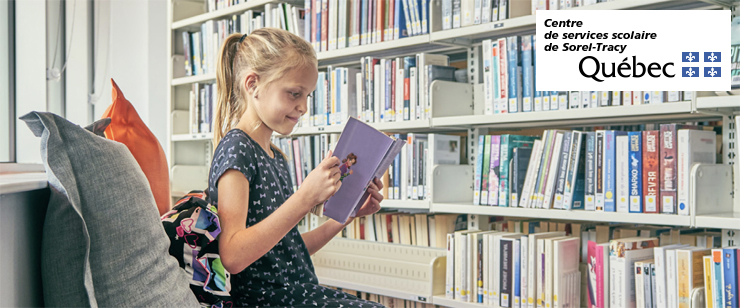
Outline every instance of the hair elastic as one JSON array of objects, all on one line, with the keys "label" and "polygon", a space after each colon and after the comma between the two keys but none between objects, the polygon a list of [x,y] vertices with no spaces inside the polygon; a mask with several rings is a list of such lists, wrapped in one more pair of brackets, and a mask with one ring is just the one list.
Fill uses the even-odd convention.
[{"label": "hair elastic", "polygon": [[242,43],[243,41],[247,36],[247,34],[245,34],[240,38],[239,43]]}]

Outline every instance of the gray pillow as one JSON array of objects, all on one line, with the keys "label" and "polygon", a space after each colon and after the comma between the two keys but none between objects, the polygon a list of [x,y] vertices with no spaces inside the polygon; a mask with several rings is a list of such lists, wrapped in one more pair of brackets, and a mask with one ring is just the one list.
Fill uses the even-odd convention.
[{"label": "gray pillow", "polygon": [[[42,234],[42,274],[44,301],[46,306],[77,306],[104,307],[157,306],[200,307],[189,287],[188,278],[168,251],[170,243],[163,229],[149,184],[138,164],[124,144],[102,138],[52,113],[32,112],[21,118],[41,141],[41,154],[48,178],[51,194]],[[106,125],[97,122],[90,127],[99,132]]]}]

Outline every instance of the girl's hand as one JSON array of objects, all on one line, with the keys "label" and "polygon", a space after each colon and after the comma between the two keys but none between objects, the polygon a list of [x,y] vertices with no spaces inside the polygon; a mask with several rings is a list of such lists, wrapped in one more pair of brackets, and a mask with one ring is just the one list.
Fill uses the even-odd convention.
[{"label": "girl's hand", "polygon": [[332,151],[329,152],[322,162],[313,170],[309,174],[303,182],[298,192],[309,202],[309,209],[324,202],[336,193],[340,188],[342,183],[340,180],[341,173],[339,167],[341,162],[339,158],[332,156]]},{"label": "girl's hand", "polygon": [[376,213],[380,210],[380,203],[384,198],[379,191],[384,187],[381,180],[375,177],[370,184],[367,190],[370,194],[370,195],[367,199],[363,205],[358,211],[356,217],[362,217]]}]

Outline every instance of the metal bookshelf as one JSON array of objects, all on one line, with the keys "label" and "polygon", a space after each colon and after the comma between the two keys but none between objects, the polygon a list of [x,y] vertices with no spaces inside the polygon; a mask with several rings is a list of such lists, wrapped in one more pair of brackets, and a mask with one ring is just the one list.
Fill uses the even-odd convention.
[{"label": "metal bookshelf", "polygon": [[[373,127],[385,132],[467,131],[470,138],[481,129],[512,130],[562,126],[569,127],[632,124],[649,122],[723,120],[725,163],[734,163],[736,114],[740,113],[740,96],[722,96],[698,97],[693,100],[662,104],[492,115],[482,115],[474,106],[479,102],[462,102],[449,100],[442,103],[459,105],[464,113],[434,114],[430,120],[372,123]],[[659,225],[692,226],[699,228],[740,228],[740,198],[718,201],[719,206],[712,211],[692,211],[691,216],[594,212],[479,206],[472,205],[472,193],[458,187],[470,186],[466,181],[473,182],[466,165],[441,169],[444,180],[434,180],[431,200],[383,200],[382,208],[405,209],[443,213],[469,214],[605,222],[622,222]],[[466,51],[472,60],[481,40],[535,32],[536,17],[531,15],[457,29],[441,30],[441,16],[437,0],[430,6],[430,34],[317,53],[320,67],[358,64],[362,56],[393,58],[416,54],[420,52],[445,53]],[[204,2],[170,0],[168,7],[168,58],[182,54],[180,31],[196,29],[205,21],[224,18],[250,10],[262,10],[266,3],[290,2],[300,6],[302,1],[255,0],[213,12],[205,12]],[[443,292],[426,292],[419,301],[419,292],[408,292],[379,283],[369,284],[363,281],[342,278],[347,272],[326,266],[317,270],[321,282],[329,285],[451,307],[482,307],[476,303],[465,303],[444,298]],[[168,122],[168,143],[170,168],[176,165],[198,166],[207,160],[212,134],[182,134],[183,123],[173,121],[174,115]],[[715,9],[730,6],[732,0],[617,0],[574,9],[594,10]],[[167,99],[168,111],[179,113],[179,119],[187,118],[189,84],[215,81],[215,74],[181,77],[174,77],[173,60],[167,64],[170,88]],[[292,135],[311,135],[341,132],[342,126],[297,127]],[[740,164],[732,166],[734,182],[740,183]],[[392,260],[401,254],[386,252],[379,260]],[[186,193],[186,189],[177,189],[172,195],[179,198]],[[372,279],[388,282],[398,278],[378,276]],[[431,287],[445,281],[431,278],[427,280]],[[347,261],[360,254],[354,253],[343,256]],[[737,195],[739,189],[732,187],[733,192]],[[337,255],[343,252],[326,250]],[[474,155],[474,148],[468,155]]]},{"label": "metal bookshelf", "polygon": [[483,206],[464,204],[440,203],[434,203],[431,208],[434,213],[440,213],[475,214],[482,215],[516,217],[550,219],[604,222],[621,222],[641,224],[669,225],[682,226],[692,226],[691,216],[685,216],[662,214],[603,212],[578,210],[537,209],[513,207]]}]

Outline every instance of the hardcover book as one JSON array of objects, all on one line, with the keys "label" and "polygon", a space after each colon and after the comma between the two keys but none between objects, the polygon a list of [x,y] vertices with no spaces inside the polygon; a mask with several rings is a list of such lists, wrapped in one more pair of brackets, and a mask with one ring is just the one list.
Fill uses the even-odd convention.
[{"label": "hardcover book", "polygon": [[342,185],[338,191],[321,206],[316,207],[312,213],[319,215],[324,215],[342,223],[346,222],[350,216],[354,216],[368,197],[367,187],[373,178],[380,178],[403,147],[404,141],[391,138],[359,120],[350,116],[341,134],[333,154],[342,161],[340,167]]}]

